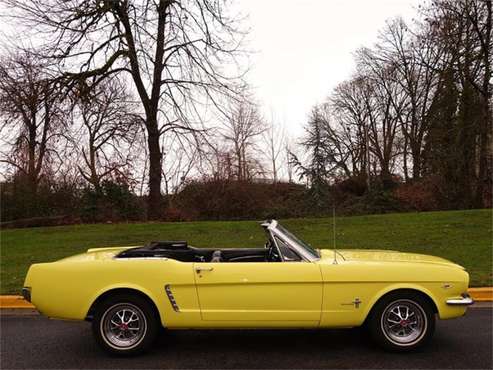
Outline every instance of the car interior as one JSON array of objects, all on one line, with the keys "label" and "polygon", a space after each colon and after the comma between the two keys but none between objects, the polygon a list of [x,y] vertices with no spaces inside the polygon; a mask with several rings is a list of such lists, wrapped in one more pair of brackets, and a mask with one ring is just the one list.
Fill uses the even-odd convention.
[{"label": "car interior", "polygon": [[[148,258],[152,257],[157,258],[168,258],[177,260],[183,262],[280,262],[284,260],[278,248],[270,237],[263,248],[226,248],[220,249],[196,248],[188,245],[187,241],[166,241],[152,242],[142,247],[133,248],[123,251],[116,256],[118,258]],[[292,253],[293,253],[285,244],[281,249],[287,248]],[[289,256],[288,260],[293,260],[293,256]]]}]

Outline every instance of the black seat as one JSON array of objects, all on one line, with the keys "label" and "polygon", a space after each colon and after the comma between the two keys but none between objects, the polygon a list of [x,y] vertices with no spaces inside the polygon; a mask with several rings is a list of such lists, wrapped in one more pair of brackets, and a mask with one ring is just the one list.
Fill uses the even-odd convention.
[{"label": "black seat", "polygon": [[212,257],[210,262],[222,262],[223,260],[222,256],[222,252],[219,250],[213,252]]}]

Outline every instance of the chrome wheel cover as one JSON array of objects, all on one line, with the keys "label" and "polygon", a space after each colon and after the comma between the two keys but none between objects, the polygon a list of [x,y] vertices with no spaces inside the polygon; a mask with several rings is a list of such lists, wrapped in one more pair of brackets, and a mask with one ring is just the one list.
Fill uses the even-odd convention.
[{"label": "chrome wheel cover", "polygon": [[121,350],[127,350],[136,347],[143,339],[147,330],[147,321],[144,314],[140,308],[130,303],[119,303],[108,308],[101,319],[100,328],[102,336],[106,343],[113,348]]},{"label": "chrome wheel cover", "polygon": [[403,346],[410,346],[415,344],[421,340],[427,331],[428,322],[426,314],[421,306],[412,300],[402,299],[390,303],[385,309],[381,317],[381,328],[383,333],[387,339],[396,345]]}]

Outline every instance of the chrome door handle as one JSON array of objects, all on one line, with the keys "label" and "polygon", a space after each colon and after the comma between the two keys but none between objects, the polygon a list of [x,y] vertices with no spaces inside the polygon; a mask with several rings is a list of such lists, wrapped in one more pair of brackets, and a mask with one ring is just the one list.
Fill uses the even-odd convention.
[{"label": "chrome door handle", "polygon": [[195,269],[197,273],[201,273],[203,271],[213,271],[213,267],[196,267]]}]

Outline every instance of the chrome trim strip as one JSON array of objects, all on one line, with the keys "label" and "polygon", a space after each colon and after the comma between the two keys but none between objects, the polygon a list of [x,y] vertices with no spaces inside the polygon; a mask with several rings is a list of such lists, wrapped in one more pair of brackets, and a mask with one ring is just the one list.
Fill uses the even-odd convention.
[{"label": "chrome trim strip", "polygon": [[[305,249],[300,246],[293,240],[276,228],[278,223],[276,220],[271,220],[271,222],[267,224],[267,223],[262,224],[262,226],[266,227],[272,234],[276,235],[285,242],[286,242],[288,246],[295,250],[297,254],[301,256],[305,261],[310,262],[318,261],[321,258],[315,258],[311,255],[305,251]],[[277,247],[280,254],[280,252],[274,237],[274,244],[275,242]]]},{"label": "chrome trim strip", "polygon": [[171,305],[175,312],[179,312],[180,311],[175,299],[171,291],[170,285],[168,283],[164,288]]},{"label": "chrome trim strip", "polygon": [[463,296],[462,298],[456,299],[458,298],[450,299],[449,299],[446,301],[447,305],[458,306],[465,306],[472,305],[474,302],[474,300],[468,296]]},{"label": "chrome trim strip", "polygon": [[117,261],[122,260],[122,261],[137,260],[166,260],[169,258],[167,257],[149,257],[151,256],[145,257],[122,257],[114,256],[113,259]]}]

